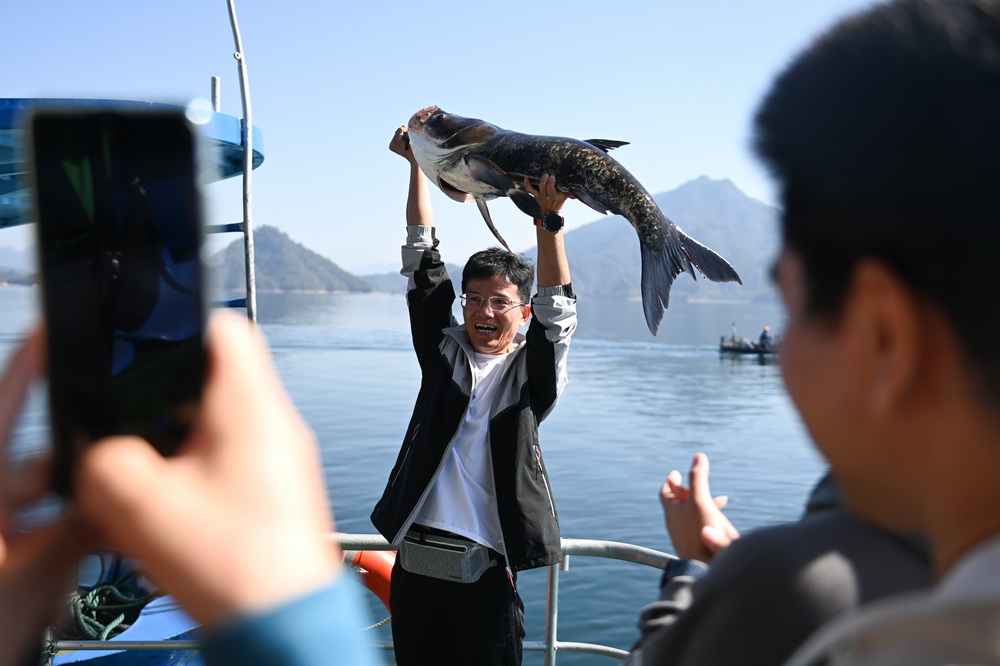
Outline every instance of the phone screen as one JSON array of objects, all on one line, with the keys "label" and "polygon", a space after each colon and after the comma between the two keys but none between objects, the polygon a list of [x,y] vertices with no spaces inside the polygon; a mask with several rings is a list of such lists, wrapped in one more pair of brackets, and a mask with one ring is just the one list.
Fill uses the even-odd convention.
[{"label": "phone screen", "polygon": [[71,493],[74,461],[81,448],[102,437],[127,434],[142,436],[164,455],[172,454],[184,439],[197,413],[206,368],[203,336],[206,314],[203,292],[201,205],[196,169],[194,132],[181,112],[37,111],[30,120],[30,142],[48,359],[47,371],[54,458],[54,490],[64,494]]}]

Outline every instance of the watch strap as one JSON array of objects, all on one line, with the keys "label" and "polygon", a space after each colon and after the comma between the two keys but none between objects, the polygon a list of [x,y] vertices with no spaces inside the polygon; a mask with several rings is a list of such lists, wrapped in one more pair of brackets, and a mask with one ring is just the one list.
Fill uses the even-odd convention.
[{"label": "watch strap", "polygon": [[687,576],[695,578],[699,578],[705,574],[709,568],[707,564],[698,560],[690,559],[672,559],[665,568],[661,581],[661,586],[671,579],[681,576]]}]

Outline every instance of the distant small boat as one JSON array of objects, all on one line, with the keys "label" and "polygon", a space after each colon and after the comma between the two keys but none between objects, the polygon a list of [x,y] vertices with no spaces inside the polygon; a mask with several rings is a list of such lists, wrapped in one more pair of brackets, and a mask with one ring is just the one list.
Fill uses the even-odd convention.
[{"label": "distant small boat", "polygon": [[762,345],[757,342],[738,336],[731,336],[729,337],[721,336],[719,346],[720,352],[728,353],[751,354],[777,354],[779,350],[779,345],[773,342],[768,345]]},{"label": "distant small boat", "polygon": [[[770,338],[765,342],[758,340],[754,340],[736,335],[736,328],[735,323],[732,326],[732,331],[730,336],[720,336],[719,351],[725,353],[769,355],[778,353],[780,345],[780,338],[776,336]],[[770,330],[765,328],[765,334]]]}]

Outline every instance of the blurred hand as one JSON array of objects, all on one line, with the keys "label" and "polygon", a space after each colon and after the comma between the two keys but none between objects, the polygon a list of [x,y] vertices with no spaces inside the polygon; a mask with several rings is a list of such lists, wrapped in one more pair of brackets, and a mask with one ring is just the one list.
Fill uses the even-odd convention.
[{"label": "blurred hand", "polygon": [[539,181],[539,185],[537,189],[533,187],[529,179],[525,176],[524,183],[524,187],[529,193],[533,195],[541,208],[543,216],[550,212],[560,212],[566,200],[574,197],[570,193],[562,192],[557,189],[555,176],[544,174]]},{"label": "blurred hand", "polygon": [[258,613],[326,584],[341,570],[340,552],[327,536],[333,525],[315,439],[285,393],[258,332],[247,320],[224,312],[213,317],[208,331],[209,373],[199,416],[191,435],[178,455],[164,459],[144,440],[134,437],[110,437],[86,450],[75,480],[77,502],[115,547],[140,559],[152,578],[162,589],[174,596],[196,620],[211,625],[232,613]]},{"label": "blurred hand", "polygon": [[403,125],[396,129],[393,137],[389,145],[389,149],[393,152],[405,158],[413,164],[416,164],[415,158],[410,146],[407,126]]},{"label": "blurred hand", "polygon": [[13,530],[11,518],[14,510],[41,497],[49,488],[49,466],[42,461],[31,461],[18,469],[11,469],[6,454],[11,432],[32,380],[40,368],[41,336],[36,332],[13,355],[0,385],[0,505],[0,624],[3,628],[4,641],[0,641],[0,664],[21,664],[26,654],[41,649],[41,640],[45,627],[53,623],[65,608],[67,596],[75,587],[78,562],[92,546],[91,533],[81,516],[71,513],[50,526],[27,532]]},{"label": "blurred hand", "polygon": [[689,476],[690,488],[683,487],[681,474],[676,470],[671,471],[659,492],[668,530],[678,557],[685,559],[694,559],[707,562],[720,550],[739,537],[739,533],[722,511],[728,502],[727,496],[712,497],[709,488],[709,462],[706,454],[698,453],[694,457]]}]

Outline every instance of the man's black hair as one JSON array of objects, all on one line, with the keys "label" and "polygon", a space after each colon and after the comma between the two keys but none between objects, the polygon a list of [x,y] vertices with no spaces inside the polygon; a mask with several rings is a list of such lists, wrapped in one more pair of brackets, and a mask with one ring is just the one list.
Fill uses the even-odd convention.
[{"label": "man's black hair", "polygon": [[1000,284],[1000,4],[1000,0],[896,0],[856,14],[822,36],[782,73],[756,115],[755,147],[780,184],[783,207],[783,242],[804,260],[808,314],[837,319],[857,260],[868,257],[886,262],[914,290],[938,305],[949,318],[969,363],[1000,398],[1000,347],[993,338],[1000,330],[1000,310],[991,301]]},{"label": "man's black hair", "polygon": [[517,287],[520,300],[525,303],[530,302],[531,292],[534,280],[534,268],[524,255],[512,253],[501,247],[492,247],[476,253],[471,256],[465,265],[462,276],[462,291],[465,292],[468,281],[476,279],[490,279],[496,276],[503,276]]}]

